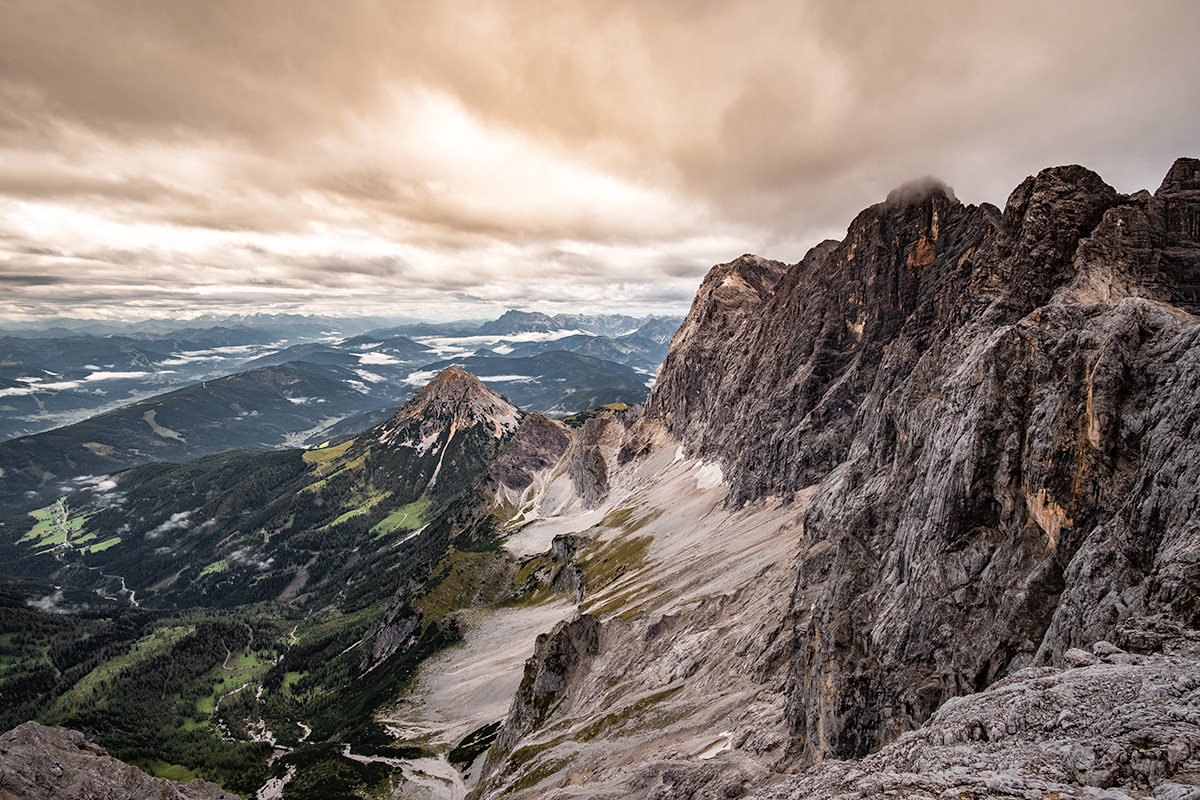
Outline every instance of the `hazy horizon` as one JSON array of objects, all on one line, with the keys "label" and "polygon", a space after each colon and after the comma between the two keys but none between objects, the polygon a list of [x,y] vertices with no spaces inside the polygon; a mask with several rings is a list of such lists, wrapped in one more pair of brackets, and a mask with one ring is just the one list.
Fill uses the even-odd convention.
[{"label": "hazy horizon", "polygon": [[[62,327],[72,330],[81,330],[90,326],[105,326],[117,329],[155,323],[166,323],[173,327],[216,326],[242,318],[253,321],[251,327],[260,326],[267,327],[266,322],[273,317],[297,321],[308,318],[335,323],[344,322],[349,330],[360,331],[391,326],[443,325],[450,323],[462,323],[469,326],[494,321],[510,311],[532,311],[529,308],[498,308],[480,316],[423,316],[355,313],[351,312],[327,314],[282,311],[276,312],[259,312],[243,309],[226,314],[203,312],[182,312],[169,317],[165,315],[133,317],[77,317],[68,315],[39,317],[24,323],[0,324],[0,330],[44,330],[54,327]],[[686,309],[675,314],[661,311],[640,314],[630,314],[620,309],[600,310],[593,312],[574,312],[568,309],[561,309],[548,314],[576,314],[584,316],[627,316],[639,319],[652,317],[682,319],[686,314]]]},{"label": "hazy horizon", "polygon": [[792,263],[823,238],[841,238],[854,215],[904,181],[931,174],[951,185],[962,202],[1000,204],[1025,176],[1052,165],[1082,163],[1121,191],[1154,190],[1176,156],[1200,156],[1200,5],[1184,0],[980,4],[807,1],[605,2],[540,6],[509,0],[466,2],[318,2],[94,3],[15,0],[0,11],[0,328],[33,325],[48,318],[142,319],[250,312],[492,319],[508,308],[555,313],[683,314],[707,268],[748,252]]}]

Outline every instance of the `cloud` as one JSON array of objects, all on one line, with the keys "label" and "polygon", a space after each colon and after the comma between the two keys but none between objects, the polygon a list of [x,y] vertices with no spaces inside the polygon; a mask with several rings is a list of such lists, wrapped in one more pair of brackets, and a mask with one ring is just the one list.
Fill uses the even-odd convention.
[{"label": "cloud", "polygon": [[364,311],[453,315],[522,298],[550,310],[560,305],[682,309],[706,267],[748,251],[792,261],[821,238],[839,237],[854,214],[909,178],[937,174],[967,202],[1000,202],[1025,175],[1055,163],[1085,163],[1124,191],[1155,186],[1174,157],[1200,151],[1199,6],[1188,0],[975,3],[795,0],[673,2],[618,0],[533,6],[520,0],[288,2],[215,0],[201,4],[16,0],[6,5],[0,43],[0,279],[6,286],[1,313],[20,319],[75,305],[80,313],[153,315],[180,308],[221,311],[247,303],[272,311]]},{"label": "cloud", "polygon": [[193,511],[186,511],[172,514],[168,519],[144,535],[147,540],[154,540],[171,531],[187,529],[190,526],[189,519]]},{"label": "cloud", "polygon": [[[357,354],[361,364],[366,365],[392,365],[402,363],[390,354],[378,352],[366,352]],[[359,370],[360,374],[364,371]]]},{"label": "cloud", "polygon": [[406,378],[404,382],[417,387],[423,387],[438,374],[438,370],[427,370],[425,371],[418,371],[410,373]]},{"label": "cloud", "polygon": [[270,569],[273,565],[274,561],[274,557],[269,557],[264,560],[261,555],[255,552],[250,547],[243,547],[231,553],[227,558],[237,564],[251,567],[260,572]]},{"label": "cloud", "polygon": [[117,380],[138,378],[150,374],[144,371],[130,371],[126,372],[110,371],[91,372],[83,381],[90,382],[104,380]]},{"label": "cloud", "polygon": [[387,382],[388,379],[376,373],[361,369],[354,370],[357,375],[365,381],[372,383],[382,383]]},{"label": "cloud", "polygon": [[70,603],[64,603],[64,592],[59,589],[51,594],[36,600],[26,600],[26,605],[36,610],[46,613],[65,615],[70,614],[76,614],[87,610],[90,606]]}]

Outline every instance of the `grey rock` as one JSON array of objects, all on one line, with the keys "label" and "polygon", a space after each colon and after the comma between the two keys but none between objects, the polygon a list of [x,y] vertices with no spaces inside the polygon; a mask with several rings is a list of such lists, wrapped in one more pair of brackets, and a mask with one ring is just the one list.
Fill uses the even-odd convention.
[{"label": "grey rock", "polygon": [[616,425],[611,415],[587,420],[582,428],[578,430],[572,443],[568,461],[568,471],[574,483],[576,492],[583,500],[586,507],[591,508],[598,506],[607,495],[609,488],[609,466],[600,446],[610,428]]},{"label": "grey rock", "polygon": [[599,650],[599,621],[591,615],[581,615],[573,621],[559,623],[550,633],[537,636],[534,653],[526,663],[523,679],[495,742],[489,751],[481,770],[481,786],[511,754],[522,738],[540,726],[566,697],[569,682]]},{"label": "grey rock", "polygon": [[[801,556],[793,618],[796,640],[789,711],[801,762],[862,757],[926,721],[948,698],[978,691],[1030,665],[1063,665],[1067,651],[1123,636],[1150,653],[1164,641],[1162,632],[1122,627],[1132,619],[1153,618],[1190,628],[1200,624],[1200,534],[1190,510],[1200,506],[1200,467],[1194,431],[1200,428],[1200,326],[1190,312],[1200,311],[1200,161],[1180,159],[1156,194],[1120,195],[1093,173],[1076,165],[1045,170],[1015,188],[1004,208],[965,206],[936,181],[911,186],[858,215],[842,242],[824,242],[791,268],[749,256],[712,269],[676,337],[645,411],[683,441],[686,452],[721,463],[735,507],[821,483],[804,516],[810,555]],[[1111,653],[1105,661],[1135,664],[1139,655]]]},{"label": "grey rock", "polygon": [[532,484],[536,473],[555,465],[570,446],[571,436],[567,427],[539,413],[533,413],[523,419],[516,433],[491,467],[490,475],[494,480],[513,491],[523,491]]},{"label": "grey rock", "polygon": [[108,755],[104,749],[88,741],[81,732],[27,722],[0,736],[0,798],[16,800],[100,800],[107,798],[126,800],[238,800],[237,795],[227,793],[215,784],[198,779],[186,784],[153,777]]},{"label": "grey rock", "polygon": [[892,795],[919,798],[987,796],[1089,798],[1112,797],[1193,797],[1197,775],[1190,757],[1200,739],[1200,727],[1181,719],[1180,711],[1200,705],[1200,688],[1177,692],[1180,680],[1191,682],[1200,665],[1192,653],[1181,656],[1150,655],[1138,665],[1097,664],[1066,670],[1032,668],[1017,672],[983,692],[947,702],[920,730],[911,732],[860,761],[825,762],[757,796],[763,800],[789,800]]},{"label": "grey rock", "polygon": [[1074,667],[1089,666],[1098,662],[1099,660],[1095,654],[1076,648],[1070,648],[1063,656],[1063,661],[1067,666]]}]

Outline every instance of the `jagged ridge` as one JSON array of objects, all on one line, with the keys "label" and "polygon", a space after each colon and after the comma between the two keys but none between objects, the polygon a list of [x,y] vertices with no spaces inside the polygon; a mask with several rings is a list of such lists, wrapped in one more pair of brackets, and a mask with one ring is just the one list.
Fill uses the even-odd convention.
[{"label": "jagged ridge", "polygon": [[1155,613],[1196,625],[1199,543],[1186,509],[1198,503],[1193,431],[1200,420],[1197,282],[1200,278],[1200,161],[1180,159],[1156,194],[1120,195],[1093,173],[1078,166],[1047,169],[1016,187],[1005,208],[965,206],[937,182],[905,187],[857,217],[843,242],[824,242],[791,268],[749,257],[713,269],[673,344],[647,407],[695,454],[721,461],[735,506],[821,484],[806,514],[807,552],[801,559],[793,615],[799,643],[790,713],[804,759],[862,756],[922,722],[948,697],[978,690],[1025,664],[1052,662],[1069,647],[1107,637],[1123,619]]}]

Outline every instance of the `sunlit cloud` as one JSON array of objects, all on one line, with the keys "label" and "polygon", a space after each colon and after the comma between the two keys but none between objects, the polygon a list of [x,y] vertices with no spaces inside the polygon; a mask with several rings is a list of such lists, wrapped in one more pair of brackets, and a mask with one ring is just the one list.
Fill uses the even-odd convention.
[{"label": "sunlit cloud", "polygon": [[20,0],[5,5],[0,50],[0,316],[17,321],[49,316],[192,316],[241,310],[483,317],[509,306],[548,310],[683,311],[707,267],[749,251],[792,262],[824,237],[840,237],[854,214],[906,179],[936,173],[967,202],[998,203],[1026,174],[1057,163],[1084,163],[1124,191],[1154,187],[1174,157],[1200,153],[1199,6],[1189,0],[964,3],[807,0],[682,3],[625,1],[533,6],[516,0],[291,2],[175,4],[136,1],[118,5]]}]

